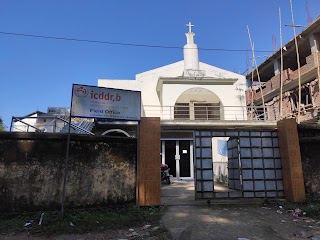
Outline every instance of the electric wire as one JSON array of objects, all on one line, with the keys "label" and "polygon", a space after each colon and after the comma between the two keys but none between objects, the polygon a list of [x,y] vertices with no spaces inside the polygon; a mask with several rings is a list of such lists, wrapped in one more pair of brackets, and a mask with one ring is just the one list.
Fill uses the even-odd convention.
[{"label": "electric wire", "polygon": [[[140,44],[129,43],[117,42],[106,41],[96,40],[85,39],[71,38],[52,36],[39,35],[29,34],[20,33],[8,32],[0,32],[0,34],[5,35],[10,35],[24,37],[42,38],[45,39],[57,40],[72,41],[79,42],[96,43],[101,44],[120,45],[124,46],[141,47],[155,48],[172,49],[183,49],[183,47],[173,46],[156,45]],[[249,50],[237,49],[217,48],[198,48],[199,50],[210,51],[215,51],[234,52],[246,52]],[[262,50],[255,50],[256,52],[269,53],[274,53],[274,51]],[[193,49],[191,48],[186,48],[189,49]]]}]

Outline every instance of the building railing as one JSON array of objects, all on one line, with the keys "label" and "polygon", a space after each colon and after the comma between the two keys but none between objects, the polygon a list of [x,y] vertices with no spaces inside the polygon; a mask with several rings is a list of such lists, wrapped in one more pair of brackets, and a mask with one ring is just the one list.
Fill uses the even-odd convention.
[{"label": "building railing", "polygon": [[[57,116],[37,116],[33,117],[13,117],[11,122],[10,131],[15,132],[43,132],[60,133],[64,133],[68,132],[69,119],[64,118]],[[73,119],[70,125],[70,132],[73,133],[83,134],[94,135],[91,131],[94,124],[93,119],[87,120],[89,119]]]},{"label": "building railing", "polygon": [[[173,121],[189,121],[193,122],[204,121],[271,121],[279,120],[279,110],[267,106],[264,112],[262,107],[240,106],[216,106],[201,104],[199,106],[183,104],[181,104],[174,106],[150,106],[152,105],[143,106],[143,110],[142,117],[158,117],[162,120]],[[27,132],[41,132],[64,133],[68,132],[68,128],[69,120],[67,119],[56,116],[37,116],[33,117],[13,117],[11,122],[10,131]],[[73,119],[71,125],[71,132],[73,133],[94,135],[91,131],[94,126],[94,119]]]},{"label": "building railing", "polygon": [[231,120],[246,120],[269,121],[277,120],[276,115],[272,114],[268,114],[267,109],[264,114],[263,107],[238,106],[195,106],[191,105],[161,106],[154,106],[148,105],[143,107],[143,116],[148,117],[158,117],[162,120],[177,121],[208,121]]}]

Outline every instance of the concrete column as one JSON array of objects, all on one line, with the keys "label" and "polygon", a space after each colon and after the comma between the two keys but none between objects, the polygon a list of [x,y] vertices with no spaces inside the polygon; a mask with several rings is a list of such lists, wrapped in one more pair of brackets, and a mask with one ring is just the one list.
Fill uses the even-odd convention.
[{"label": "concrete column", "polygon": [[189,114],[190,120],[195,120],[195,109],[194,102],[190,102],[189,105]]},{"label": "concrete column", "polygon": [[274,73],[275,75],[279,74],[281,70],[279,69],[281,68],[279,59],[275,59],[273,62],[274,68]]},{"label": "concrete column", "polygon": [[285,198],[286,200],[296,202],[300,202],[305,200],[305,193],[303,173],[302,166],[298,133],[296,119],[285,119],[277,122],[279,143],[281,158],[283,178]]},{"label": "concrete column", "polygon": [[315,53],[319,51],[319,39],[315,33],[313,33],[309,35],[309,41],[310,45],[311,53]]}]

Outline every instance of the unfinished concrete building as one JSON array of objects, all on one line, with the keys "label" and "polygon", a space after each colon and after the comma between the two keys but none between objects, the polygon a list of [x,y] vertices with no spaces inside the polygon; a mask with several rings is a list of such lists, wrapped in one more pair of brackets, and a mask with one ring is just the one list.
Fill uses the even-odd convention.
[{"label": "unfinished concrete building", "polygon": [[[267,120],[278,120],[284,118],[297,118],[299,105],[299,72],[300,69],[301,94],[299,121],[306,122],[315,123],[320,116],[320,103],[319,86],[320,86],[319,77],[320,73],[319,68],[320,57],[319,59],[320,34],[320,16],[314,22],[303,30],[297,37],[298,48],[300,64],[299,70],[295,43],[294,38],[282,47],[283,63],[283,71],[281,71],[281,48],[268,58],[268,59],[258,66],[258,73],[254,68],[246,77],[251,87],[246,92],[246,101],[248,108],[248,119]],[[260,78],[261,85],[260,87],[258,75]],[[282,83],[282,96],[281,93],[281,81]]]}]

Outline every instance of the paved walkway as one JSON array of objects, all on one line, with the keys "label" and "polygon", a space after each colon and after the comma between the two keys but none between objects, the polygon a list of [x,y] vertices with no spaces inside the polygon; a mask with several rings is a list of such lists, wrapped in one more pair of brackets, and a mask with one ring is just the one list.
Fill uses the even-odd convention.
[{"label": "paved walkway", "polygon": [[[164,182],[162,183],[161,192],[161,203],[162,205],[173,206],[180,205],[178,206],[185,205],[196,205],[200,203],[198,202],[200,201],[195,201],[195,195],[194,182],[190,180],[180,181],[171,180],[171,184],[169,186],[168,184]],[[201,202],[200,204],[202,204],[202,200]]]},{"label": "paved walkway", "polygon": [[235,201],[227,201],[223,200],[217,201],[210,201],[210,205],[206,200],[195,200],[194,195],[194,186],[192,181],[172,181],[171,185],[162,184],[162,189],[161,200],[162,204],[168,206],[167,212],[162,219],[165,226],[169,231],[173,240],[186,240],[223,239],[221,240],[236,239],[279,239],[283,240],[290,239],[305,239],[308,237],[320,237],[320,224],[308,218],[295,218],[289,213],[283,210],[276,205],[268,206],[264,206],[261,201],[252,202],[247,200]]}]

